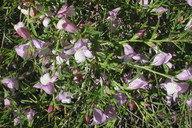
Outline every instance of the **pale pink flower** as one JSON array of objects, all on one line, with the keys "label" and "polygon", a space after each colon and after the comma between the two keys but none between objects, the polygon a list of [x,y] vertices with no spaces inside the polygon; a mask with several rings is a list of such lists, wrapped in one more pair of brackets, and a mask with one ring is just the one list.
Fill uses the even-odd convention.
[{"label": "pale pink flower", "polygon": [[43,25],[44,27],[48,27],[48,26],[50,22],[50,18],[46,17],[45,17],[43,21]]},{"label": "pale pink flower", "polygon": [[117,15],[119,11],[121,8],[115,8],[117,9],[113,9],[113,10],[109,12],[109,14],[106,19],[107,19],[108,22],[109,20],[109,29],[112,33],[113,32],[115,31],[117,27],[122,21],[120,18],[117,18]]},{"label": "pale pink flower", "polygon": [[18,82],[16,79],[17,78],[6,78],[2,80],[2,84],[8,88],[9,88],[12,93],[13,95],[16,89],[17,91],[19,87]]},{"label": "pale pink flower", "polygon": [[148,89],[148,83],[140,78],[137,78],[134,80],[130,83],[129,82],[129,87],[132,89],[141,89],[139,88],[144,89],[146,89],[144,90]]},{"label": "pale pink flower", "polygon": [[184,70],[176,76],[179,80],[188,80],[192,79],[192,69],[190,68],[188,68]]},{"label": "pale pink flower", "polygon": [[187,2],[191,7],[192,5],[192,0],[187,0]]},{"label": "pale pink flower", "polygon": [[5,109],[6,108],[12,105],[12,103],[7,97],[6,99],[7,96],[5,94],[4,105]]},{"label": "pale pink flower", "polygon": [[108,121],[108,119],[109,117],[103,112],[99,109],[98,108],[94,108],[93,113],[93,121],[91,125],[100,124],[104,123],[104,122]]},{"label": "pale pink flower", "polygon": [[50,95],[54,93],[55,88],[54,87],[54,83],[56,80],[58,76],[59,75],[56,75],[51,78],[49,73],[44,74],[42,77],[41,75],[40,82],[41,83],[36,84],[32,87],[37,88],[44,90],[47,94],[49,94]]},{"label": "pale pink flower", "polygon": [[121,106],[127,102],[127,96],[123,93],[116,93],[114,97],[117,101],[118,99],[118,102],[117,103]]},{"label": "pale pink flower", "polygon": [[27,114],[27,117],[28,121],[32,121],[35,115],[35,111],[33,109],[29,109],[24,112],[25,113]]},{"label": "pale pink flower", "polygon": [[58,95],[56,97],[57,100],[62,102],[64,104],[70,104],[71,103],[72,95],[68,93],[60,91]]},{"label": "pale pink flower", "polygon": [[71,65],[69,64],[69,60],[68,56],[67,56],[64,54],[59,52],[57,53],[58,55],[56,57],[56,64],[59,65],[63,63],[64,62],[66,62],[67,65]]},{"label": "pale pink flower", "polygon": [[119,59],[124,59],[124,63],[128,63],[129,62],[133,59],[137,62],[139,61],[144,64],[148,62],[148,61],[144,55],[142,54],[137,54],[134,50],[130,45],[126,44],[125,46],[124,44],[124,56],[118,56]]},{"label": "pale pink flower", "polygon": [[93,113],[93,122],[89,125],[91,126],[97,124],[101,124],[108,121],[108,120],[112,119],[117,116],[117,114],[115,110],[115,106],[111,105],[109,105],[108,109],[104,112],[103,112],[99,109],[98,108],[94,108]]},{"label": "pale pink flower", "polygon": [[75,16],[76,14],[76,12],[74,6],[68,6],[67,2],[58,12],[57,15],[58,18],[62,18],[68,16]]},{"label": "pale pink flower", "polygon": [[[167,79],[164,84],[163,82],[160,86],[164,88],[167,92],[167,95],[170,97],[172,97],[174,102],[175,102],[177,97],[181,94],[186,92],[188,89],[189,85],[188,84],[183,82],[179,83],[174,82],[173,79]],[[169,101],[172,101],[170,99],[169,97]]]},{"label": "pale pink flower", "polygon": [[14,25],[14,28],[19,35],[23,38],[25,39],[29,39],[30,37],[30,33],[29,32],[25,27],[24,23],[22,22],[18,22],[18,23]]},{"label": "pale pink flower", "polygon": [[21,118],[17,117],[15,118],[14,119],[14,125],[18,125],[20,123],[20,119]]},{"label": "pale pink flower", "polygon": [[65,30],[65,31],[73,33],[77,32],[77,27],[70,21],[66,18],[64,16],[64,18],[59,20],[57,24],[57,29],[61,30]]},{"label": "pale pink flower", "polygon": [[73,47],[70,49],[64,52],[68,55],[73,55],[74,54],[75,59],[77,63],[81,63],[85,61],[87,56],[87,58],[92,58],[93,56],[91,52],[87,47],[85,42],[82,41],[84,40],[80,40],[76,42],[74,46],[75,47]]},{"label": "pale pink flower", "polygon": [[189,110],[192,111],[192,98],[189,98],[189,100],[187,100],[187,105],[189,106]]},{"label": "pale pink flower", "polygon": [[173,56],[169,53],[167,53],[161,52],[163,53],[159,53],[154,59],[152,63],[152,65],[157,66],[159,66],[163,64],[167,64],[170,69],[171,67],[171,63],[170,65],[169,61],[172,57]]},{"label": "pale pink flower", "polygon": [[28,57],[27,52],[28,51],[30,44],[28,43],[26,44],[20,45],[16,47],[15,48],[16,53],[21,57],[24,59],[27,55]]},{"label": "pale pink flower", "polygon": [[158,17],[158,18],[162,17],[162,13],[169,11],[167,10],[169,9],[162,7],[158,7],[160,8],[156,8],[155,10],[158,14],[159,12]]},{"label": "pale pink flower", "polygon": [[32,42],[36,49],[42,49],[48,46],[52,45],[52,43],[48,43],[36,38],[35,37],[32,41]]},{"label": "pale pink flower", "polygon": [[148,3],[148,0],[135,0],[141,5],[148,5],[149,1]]}]

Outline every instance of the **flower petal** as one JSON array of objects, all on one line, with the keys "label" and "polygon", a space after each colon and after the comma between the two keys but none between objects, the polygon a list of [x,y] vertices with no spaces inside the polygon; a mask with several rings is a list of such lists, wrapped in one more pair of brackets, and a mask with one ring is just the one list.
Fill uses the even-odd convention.
[{"label": "flower petal", "polygon": [[54,93],[55,87],[54,89],[54,84],[50,82],[46,85],[43,85],[41,88],[48,94],[50,95]]},{"label": "flower petal", "polygon": [[77,63],[81,63],[85,61],[86,59],[86,58],[82,49],[78,49],[74,55],[75,57],[75,59]]},{"label": "flower petal", "polygon": [[100,109],[94,108],[93,113],[93,120],[92,124],[94,125],[95,124],[100,124],[106,122],[108,120],[108,116],[101,111]]}]

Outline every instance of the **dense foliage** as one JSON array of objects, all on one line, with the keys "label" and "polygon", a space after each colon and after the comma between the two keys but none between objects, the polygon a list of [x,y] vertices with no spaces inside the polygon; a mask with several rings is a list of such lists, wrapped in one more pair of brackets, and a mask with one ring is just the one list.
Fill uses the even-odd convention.
[{"label": "dense foliage", "polygon": [[191,38],[192,20],[191,16],[192,6],[191,0],[100,0],[42,0],[38,1],[32,0],[4,0],[0,9],[0,35],[1,39],[0,58],[0,127],[42,127],[66,128],[75,127],[117,127],[121,128],[130,127],[177,127],[186,128],[192,126],[192,91],[192,42]]}]

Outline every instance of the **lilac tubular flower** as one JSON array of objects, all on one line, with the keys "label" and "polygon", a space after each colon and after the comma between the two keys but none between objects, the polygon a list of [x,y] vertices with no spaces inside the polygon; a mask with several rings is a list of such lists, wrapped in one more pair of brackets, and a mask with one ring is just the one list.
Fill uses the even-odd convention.
[{"label": "lilac tubular flower", "polygon": [[65,31],[73,33],[77,32],[77,27],[70,21],[66,18],[64,16],[64,18],[59,20],[57,24],[57,29],[61,30],[65,30]]},{"label": "lilac tubular flower", "polygon": [[192,69],[190,68],[188,68],[184,70],[176,76],[179,80],[188,80],[192,79]]},{"label": "lilac tubular flower", "polygon": [[76,12],[74,6],[68,6],[67,2],[58,12],[57,15],[58,18],[60,18],[68,16],[75,16],[76,14]]},{"label": "lilac tubular flower", "polygon": [[24,59],[27,55],[27,51],[28,51],[30,45],[29,44],[29,43],[21,45],[20,45],[16,47],[15,48],[16,53],[21,57]]},{"label": "lilac tubular flower", "polygon": [[124,54],[126,55],[122,56],[118,56],[119,59],[124,59],[124,63],[127,63],[131,61],[131,58],[135,56],[136,54],[132,47],[130,45],[126,44],[125,46],[124,44]]},{"label": "lilac tubular flower", "polygon": [[148,85],[148,83],[140,78],[138,78],[136,79],[129,84],[129,87],[132,89],[140,89],[141,88],[146,90]]},{"label": "lilac tubular flower", "polygon": [[81,63],[85,61],[87,56],[87,58],[92,58],[93,56],[91,52],[92,51],[89,51],[85,43],[81,40],[80,40],[76,42],[73,48],[70,49],[64,52],[68,55],[73,55],[74,54],[75,59],[77,63]]},{"label": "lilac tubular flower", "polygon": [[54,83],[56,80],[58,76],[56,75],[51,78],[50,79],[50,75],[51,74],[48,73],[44,74],[42,77],[41,75],[40,81],[41,83],[40,84],[36,84],[32,87],[37,88],[44,90],[47,94],[52,95],[50,94],[54,93],[54,89],[55,91],[54,87]]},{"label": "lilac tubular flower", "polygon": [[69,59],[67,55],[66,57],[66,55],[62,53],[58,53],[58,56],[56,56],[56,64],[59,65],[63,63],[64,62],[66,62],[67,65],[69,65]]},{"label": "lilac tubular flower", "polygon": [[122,63],[127,63],[131,61],[132,59],[136,61],[137,62],[141,62],[142,64],[146,64],[148,61],[144,55],[139,53],[139,54],[136,53],[130,45],[126,44],[125,46],[124,44],[124,54],[126,55],[122,56],[118,56],[119,59],[124,59],[124,62]]},{"label": "lilac tubular flower", "polygon": [[18,117],[17,116],[14,120],[14,125],[18,125],[20,122],[20,118]]},{"label": "lilac tubular flower", "polygon": [[22,22],[18,22],[18,23],[14,25],[14,28],[19,35],[23,38],[25,39],[29,39],[30,37],[30,33],[29,32],[25,27],[24,23]]},{"label": "lilac tubular flower", "polygon": [[35,115],[35,111],[33,109],[29,109],[24,112],[25,113],[27,114],[27,117],[28,121],[32,121]]},{"label": "lilac tubular flower", "polygon": [[116,8],[109,12],[109,16],[106,18],[111,20],[117,17],[118,13],[119,12],[121,8],[119,7],[117,8]]},{"label": "lilac tubular flower", "polygon": [[98,108],[94,108],[93,113],[93,122],[89,125],[91,126],[97,124],[101,124],[108,121],[108,120],[112,119],[117,116],[117,114],[115,110],[115,106],[111,105],[109,105],[108,109],[104,112],[103,112],[99,109]]},{"label": "lilac tubular flower", "polygon": [[169,67],[170,62],[169,64],[169,61],[172,57],[173,56],[169,53],[159,53],[154,59],[152,63],[152,65],[157,66],[159,66],[163,64],[167,64]]},{"label": "lilac tubular flower", "polygon": [[6,108],[12,105],[12,103],[9,99],[5,98],[4,101],[4,107]]},{"label": "lilac tubular flower", "polygon": [[170,97],[172,97],[174,102],[175,102],[177,97],[181,94],[186,92],[188,89],[189,85],[188,84],[183,82],[181,83],[177,83],[172,80],[174,79],[168,79],[165,81],[166,82],[160,85],[167,91],[167,95]]},{"label": "lilac tubular flower", "polygon": [[169,11],[167,10],[169,9],[162,7],[158,7],[160,8],[156,8],[155,11],[159,13],[158,18],[162,17],[162,13]]},{"label": "lilac tubular flower", "polygon": [[168,106],[172,106],[171,105],[173,98],[169,96],[166,96],[167,102],[166,100],[166,105]]},{"label": "lilac tubular flower", "polygon": [[127,102],[127,96],[123,93],[116,93],[114,97],[117,101],[118,100],[117,104],[119,104],[121,106]]},{"label": "lilac tubular flower", "polygon": [[117,18],[117,15],[119,11],[121,8],[119,7],[120,8],[113,9],[113,10],[109,12],[109,14],[106,19],[109,21],[110,21],[109,29],[112,33],[113,32],[115,31],[117,27],[122,21],[120,18]]},{"label": "lilac tubular flower", "polygon": [[34,38],[32,41],[32,42],[36,49],[41,49],[46,47],[52,45],[52,43],[47,43],[39,39]]},{"label": "lilac tubular flower", "polygon": [[189,110],[192,111],[192,98],[189,98],[189,100],[187,100],[187,105],[189,106]]},{"label": "lilac tubular flower", "polygon": [[50,18],[46,17],[45,17],[43,21],[43,25],[44,27],[48,27],[48,26],[50,22]]},{"label": "lilac tubular flower", "polygon": [[192,5],[192,0],[187,0],[187,2],[191,7]]},{"label": "lilac tubular flower", "polygon": [[99,109],[98,108],[94,108],[93,113],[93,123],[92,121],[91,126],[97,124],[101,124],[105,122],[107,122],[109,117],[103,112]]},{"label": "lilac tubular flower", "polygon": [[2,80],[2,84],[8,88],[9,88],[12,93],[13,95],[14,93],[16,88],[17,91],[19,87],[17,80],[15,79],[17,78],[6,78]]},{"label": "lilac tubular flower", "polygon": [[135,0],[141,5],[148,5],[148,0]]},{"label": "lilac tubular flower", "polygon": [[60,91],[58,95],[56,97],[57,100],[62,102],[64,104],[70,104],[71,103],[72,95],[68,93]]}]

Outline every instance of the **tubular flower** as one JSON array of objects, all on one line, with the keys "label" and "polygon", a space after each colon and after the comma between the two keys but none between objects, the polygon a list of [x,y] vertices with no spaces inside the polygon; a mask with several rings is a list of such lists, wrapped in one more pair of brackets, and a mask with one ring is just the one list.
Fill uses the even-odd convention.
[{"label": "tubular flower", "polygon": [[6,108],[10,106],[11,104],[12,106],[12,102],[8,99],[6,93],[5,95],[4,98],[5,96],[4,103],[4,108]]},{"label": "tubular flower", "polygon": [[91,126],[97,124],[101,124],[108,121],[108,120],[112,119],[117,115],[115,110],[115,106],[111,105],[109,105],[108,109],[104,112],[103,112],[99,109],[98,108],[94,108],[93,113],[93,122],[89,125]]},{"label": "tubular flower", "polygon": [[191,7],[192,5],[192,0],[187,0],[187,2]]},{"label": "tubular flower", "polygon": [[39,84],[36,84],[32,87],[37,88],[44,90],[47,94],[52,95],[50,94],[54,93],[54,83],[56,80],[58,76],[56,75],[51,78],[49,73],[44,74],[42,77],[41,75],[40,82]]},{"label": "tubular flower", "polygon": [[192,69],[190,68],[184,70],[176,76],[179,80],[188,80],[192,79]]},{"label": "tubular flower", "polygon": [[30,37],[30,33],[29,32],[25,27],[24,23],[22,22],[18,22],[18,23],[14,25],[14,28],[19,35],[23,38],[25,39],[29,39]]},{"label": "tubular flower", "polygon": [[167,10],[169,9],[162,7],[158,7],[160,8],[156,8],[155,10],[158,14],[159,12],[158,17],[158,18],[162,17],[162,13],[169,11]]},{"label": "tubular flower", "polygon": [[117,27],[122,21],[120,18],[117,18],[117,15],[119,11],[121,8],[115,8],[117,9],[113,9],[113,10],[109,12],[109,14],[106,19],[110,22],[109,26],[109,30],[112,32],[114,32],[115,31]]},{"label": "tubular flower", "polygon": [[161,52],[163,53],[159,53],[154,59],[152,63],[152,65],[157,66],[159,66],[163,64],[167,64],[170,69],[171,67],[171,63],[170,65],[169,61],[172,57],[173,56],[169,53],[167,53]]},{"label": "tubular flower", "polygon": [[127,63],[131,61],[132,59],[136,61],[139,61],[144,64],[148,62],[148,61],[144,55],[142,54],[137,54],[134,50],[130,45],[126,44],[125,46],[124,44],[124,56],[118,56],[119,59],[124,59],[124,63]]},{"label": "tubular flower", "polygon": [[29,109],[24,112],[25,113],[27,114],[27,117],[28,121],[32,121],[35,115],[35,111],[33,109]]},{"label": "tubular flower", "polygon": [[187,100],[187,105],[189,106],[189,110],[192,111],[192,98],[189,98],[189,100]]},{"label": "tubular flower", "polygon": [[62,102],[64,104],[70,104],[71,102],[72,95],[68,93],[60,91],[58,95],[56,97],[57,100]]},{"label": "tubular flower", "polygon": [[148,5],[148,0],[135,0],[141,5]]},{"label": "tubular flower", "polygon": [[29,44],[29,43],[21,45],[20,45],[16,47],[15,48],[16,53],[21,57],[24,59],[27,55],[27,51],[28,51],[30,45]]},{"label": "tubular flower", "polygon": [[141,88],[146,90],[148,85],[148,83],[140,78],[138,78],[136,79],[130,83],[129,82],[129,87],[132,89],[137,89]]},{"label": "tubular flower", "polygon": [[17,91],[19,87],[18,84],[18,83],[16,79],[17,78],[6,78],[2,80],[2,84],[8,88],[9,88],[12,93],[13,95],[14,93],[16,88]]},{"label": "tubular flower", "polygon": [[90,50],[87,48],[86,43],[81,40],[80,40],[76,42],[74,46],[75,47],[73,47],[70,49],[64,52],[68,55],[73,55],[74,54],[75,59],[77,63],[81,63],[85,61],[87,56],[87,58],[92,58],[93,56]]},{"label": "tubular flower", "polygon": [[65,30],[65,31],[73,33],[77,32],[77,27],[70,21],[66,18],[64,16],[64,18],[58,21],[57,25],[57,29],[61,30]]},{"label": "tubular flower", "polygon": [[57,15],[58,18],[60,18],[68,16],[75,16],[76,14],[76,12],[74,6],[68,6],[67,2],[58,12]]},{"label": "tubular flower", "polygon": [[[186,92],[188,89],[189,85],[188,84],[183,82],[181,83],[177,83],[172,80],[174,79],[168,79],[165,81],[166,82],[160,85],[167,91],[167,94],[168,96],[173,98],[174,103],[175,102],[177,97],[181,94]],[[171,100],[169,97],[169,101],[171,101]]]}]

